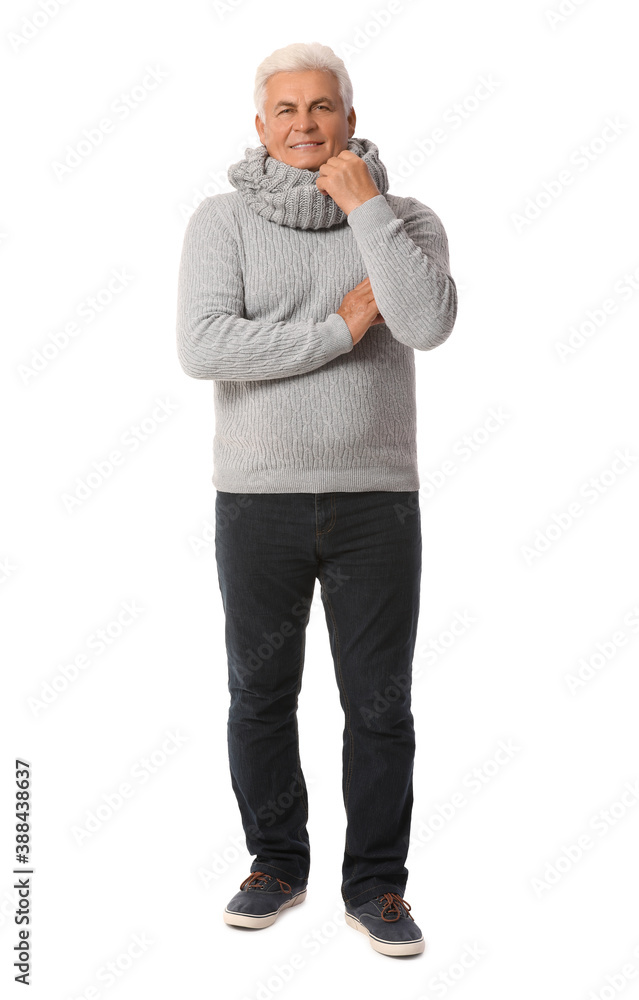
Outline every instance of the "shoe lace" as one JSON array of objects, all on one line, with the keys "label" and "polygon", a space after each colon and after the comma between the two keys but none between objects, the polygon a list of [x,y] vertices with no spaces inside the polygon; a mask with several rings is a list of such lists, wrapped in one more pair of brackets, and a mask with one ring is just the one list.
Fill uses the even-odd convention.
[{"label": "shoe lace", "polygon": [[280,884],[282,892],[292,892],[291,886],[287,883],[267,873],[257,871],[252,873],[240,884],[240,889],[264,889],[268,884],[268,880],[275,879]]},{"label": "shoe lace", "polygon": [[[407,916],[414,920],[410,913],[411,907],[400,895],[396,893],[387,892],[376,898],[380,901],[384,901],[381,913],[382,918],[387,921],[393,922],[399,919],[402,915],[402,908]],[[392,916],[387,916],[386,913],[392,913]]]}]

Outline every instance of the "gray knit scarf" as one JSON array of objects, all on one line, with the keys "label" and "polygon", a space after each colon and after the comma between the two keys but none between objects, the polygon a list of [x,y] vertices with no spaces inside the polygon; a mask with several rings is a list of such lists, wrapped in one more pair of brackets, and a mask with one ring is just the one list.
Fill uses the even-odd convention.
[{"label": "gray knit scarf", "polygon": [[[228,168],[228,179],[232,186],[239,190],[246,203],[261,216],[275,223],[291,227],[312,230],[328,228],[343,223],[347,216],[330,196],[319,191],[315,183],[320,172],[293,166],[270,156],[265,146],[261,145],[254,148],[247,148],[243,159]],[[387,194],[389,184],[386,168],[379,158],[378,146],[368,140],[351,137],[348,141],[348,148],[364,160],[375,183],[381,194]]]}]

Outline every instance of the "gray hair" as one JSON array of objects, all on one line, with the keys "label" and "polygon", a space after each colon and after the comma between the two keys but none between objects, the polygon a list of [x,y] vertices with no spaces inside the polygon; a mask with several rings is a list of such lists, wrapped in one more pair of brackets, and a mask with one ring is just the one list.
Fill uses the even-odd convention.
[{"label": "gray hair", "polygon": [[311,43],[296,43],[277,49],[258,66],[255,79],[254,100],[259,117],[264,122],[265,118],[266,84],[268,79],[277,72],[296,72],[308,70],[319,70],[332,72],[337,79],[345,115],[352,109],[353,89],[348,72],[342,59],[338,57],[330,47],[316,42]]}]

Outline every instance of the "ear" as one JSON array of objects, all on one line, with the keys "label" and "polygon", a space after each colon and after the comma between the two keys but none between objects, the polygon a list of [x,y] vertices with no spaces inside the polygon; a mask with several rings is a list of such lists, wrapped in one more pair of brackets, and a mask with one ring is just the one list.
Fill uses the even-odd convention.
[{"label": "ear", "polygon": [[257,131],[260,138],[261,143],[264,144],[265,133],[264,130],[264,126],[261,119],[260,120],[259,114],[256,113],[255,120],[255,126]]},{"label": "ear", "polygon": [[347,120],[349,124],[349,138],[353,136],[355,131],[356,119],[356,114],[354,108],[351,108],[347,116]]}]

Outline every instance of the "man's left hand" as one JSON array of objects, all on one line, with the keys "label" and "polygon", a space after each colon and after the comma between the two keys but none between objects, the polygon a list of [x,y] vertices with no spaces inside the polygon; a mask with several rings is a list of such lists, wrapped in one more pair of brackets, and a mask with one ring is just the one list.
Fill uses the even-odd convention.
[{"label": "man's left hand", "polygon": [[338,155],[331,157],[319,167],[319,176],[316,180],[316,185],[321,192],[329,195],[346,215],[361,204],[381,193],[373,180],[366,164],[361,157],[349,150],[342,150]]}]

